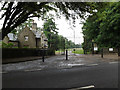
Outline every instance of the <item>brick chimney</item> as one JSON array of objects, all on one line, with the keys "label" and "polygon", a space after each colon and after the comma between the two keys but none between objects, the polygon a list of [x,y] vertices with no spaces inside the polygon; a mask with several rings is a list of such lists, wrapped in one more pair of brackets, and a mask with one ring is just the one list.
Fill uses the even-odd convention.
[{"label": "brick chimney", "polygon": [[35,30],[36,32],[37,28],[37,23],[34,22],[34,19],[32,25],[32,30]]}]

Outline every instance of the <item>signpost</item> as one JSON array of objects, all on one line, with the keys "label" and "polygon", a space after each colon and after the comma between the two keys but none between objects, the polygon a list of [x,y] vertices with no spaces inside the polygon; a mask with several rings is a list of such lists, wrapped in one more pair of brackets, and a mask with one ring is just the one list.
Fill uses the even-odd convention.
[{"label": "signpost", "polygon": [[98,47],[94,47],[94,51],[98,51]]},{"label": "signpost", "polygon": [[109,48],[109,51],[113,51],[113,48]]}]

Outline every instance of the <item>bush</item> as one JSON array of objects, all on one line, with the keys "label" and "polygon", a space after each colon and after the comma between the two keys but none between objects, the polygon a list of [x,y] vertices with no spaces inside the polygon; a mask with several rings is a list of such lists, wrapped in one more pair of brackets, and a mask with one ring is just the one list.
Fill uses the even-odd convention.
[{"label": "bush", "polygon": [[9,43],[7,44],[3,42],[2,43],[2,48],[12,48],[14,46],[13,43]]}]

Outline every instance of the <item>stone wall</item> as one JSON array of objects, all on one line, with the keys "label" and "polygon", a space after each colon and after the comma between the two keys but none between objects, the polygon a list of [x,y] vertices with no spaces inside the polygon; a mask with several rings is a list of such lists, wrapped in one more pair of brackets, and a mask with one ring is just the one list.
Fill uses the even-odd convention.
[{"label": "stone wall", "polygon": [[118,49],[117,48],[113,48],[113,51],[109,51],[109,48],[103,48],[103,53],[105,54],[114,53],[118,53]]}]

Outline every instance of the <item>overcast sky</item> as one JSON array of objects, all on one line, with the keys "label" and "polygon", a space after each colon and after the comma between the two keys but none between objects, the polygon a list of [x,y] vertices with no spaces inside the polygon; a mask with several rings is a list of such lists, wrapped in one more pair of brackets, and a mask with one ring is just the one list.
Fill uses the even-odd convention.
[{"label": "overcast sky", "polygon": [[[74,31],[75,29],[75,43],[77,44],[81,44],[83,41],[82,27],[84,25],[80,24],[81,19],[77,19],[76,22],[75,26],[77,27],[73,27],[73,29],[71,28],[72,24],[70,25],[69,26],[69,21],[64,18],[66,17],[61,17],[61,19],[57,19],[56,17],[55,22],[57,25],[58,30],[59,28],[58,33],[58,34],[63,36],[67,38],[69,39],[67,40],[72,40],[74,43]],[[38,27],[42,27],[43,23],[43,21],[41,20],[36,19],[38,18],[34,18],[35,22],[36,22]]]}]

